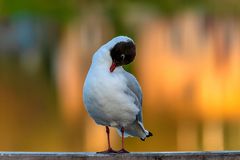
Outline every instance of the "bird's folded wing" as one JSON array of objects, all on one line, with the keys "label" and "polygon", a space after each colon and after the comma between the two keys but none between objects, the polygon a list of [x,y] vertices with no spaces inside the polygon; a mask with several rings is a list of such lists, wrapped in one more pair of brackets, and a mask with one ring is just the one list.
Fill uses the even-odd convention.
[{"label": "bird's folded wing", "polygon": [[143,119],[142,118],[142,93],[141,88],[138,82],[135,77],[131,74],[127,72],[124,72],[124,76],[126,77],[127,81],[128,92],[127,90],[126,93],[133,97],[135,101],[134,100],[135,105],[139,108],[139,112],[136,118],[137,118],[141,123]]}]

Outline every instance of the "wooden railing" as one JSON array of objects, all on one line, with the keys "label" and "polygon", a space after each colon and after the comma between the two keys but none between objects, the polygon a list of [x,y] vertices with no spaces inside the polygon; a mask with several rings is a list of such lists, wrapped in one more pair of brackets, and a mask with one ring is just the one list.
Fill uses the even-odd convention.
[{"label": "wooden railing", "polygon": [[99,154],[88,152],[90,153],[84,152],[0,152],[0,160],[42,160],[40,159],[49,160],[113,160],[117,159],[128,160],[236,160],[240,159],[240,151],[221,151],[217,152],[134,152],[126,154]]}]

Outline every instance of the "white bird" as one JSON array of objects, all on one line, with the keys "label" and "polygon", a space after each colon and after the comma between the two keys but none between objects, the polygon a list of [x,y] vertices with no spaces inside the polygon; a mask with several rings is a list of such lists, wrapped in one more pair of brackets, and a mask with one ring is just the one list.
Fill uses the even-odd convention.
[{"label": "white bird", "polygon": [[101,125],[106,126],[106,129],[108,141],[108,149],[100,153],[117,153],[110,146],[110,141],[109,134],[110,132],[109,127],[115,127],[122,136],[122,149],[118,153],[129,153],[124,148],[124,137],[131,136],[135,136],[141,138],[141,140],[145,140],[146,137],[152,136],[152,133],[146,130],[143,125],[142,110],[142,92],[139,84],[135,77],[124,69],[122,66],[131,63],[134,59],[136,54],[136,50],[135,45],[133,40],[128,37],[124,36],[119,36],[114,38],[110,41],[105,44],[98,49],[93,56],[92,63],[89,70],[84,84],[83,91],[83,99],[86,109],[90,116],[94,119],[97,124]]}]

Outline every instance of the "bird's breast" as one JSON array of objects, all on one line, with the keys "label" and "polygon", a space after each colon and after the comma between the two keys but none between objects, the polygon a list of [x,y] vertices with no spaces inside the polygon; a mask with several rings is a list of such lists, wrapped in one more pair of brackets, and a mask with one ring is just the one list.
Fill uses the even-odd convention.
[{"label": "bird's breast", "polygon": [[135,105],[133,99],[123,92],[127,88],[126,81],[123,75],[116,73],[104,72],[106,73],[96,72],[89,72],[84,87],[84,101],[86,108],[88,112],[91,116],[97,123],[108,123],[109,125],[113,124],[125,123],[129,123],[135,120],[135,116],[140,111]]}]

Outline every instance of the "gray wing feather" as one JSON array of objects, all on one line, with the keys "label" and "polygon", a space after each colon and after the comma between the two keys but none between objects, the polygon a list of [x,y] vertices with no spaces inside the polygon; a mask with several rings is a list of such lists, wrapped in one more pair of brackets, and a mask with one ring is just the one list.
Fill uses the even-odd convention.
[{"label": "gray wing feather", "polygon": [[127,86],[130,91],[131,92],[127,91],[127,94],[131,95],[135,100],[135,102],[134,102],[139,109],[140,110],[136,118],[138,119],[138,121],[142,122],[143,118],[142,120],[142,93],[141,88],[136,78],[131,74],[127,72],[124,72],[124,74],[127,80]]}]

